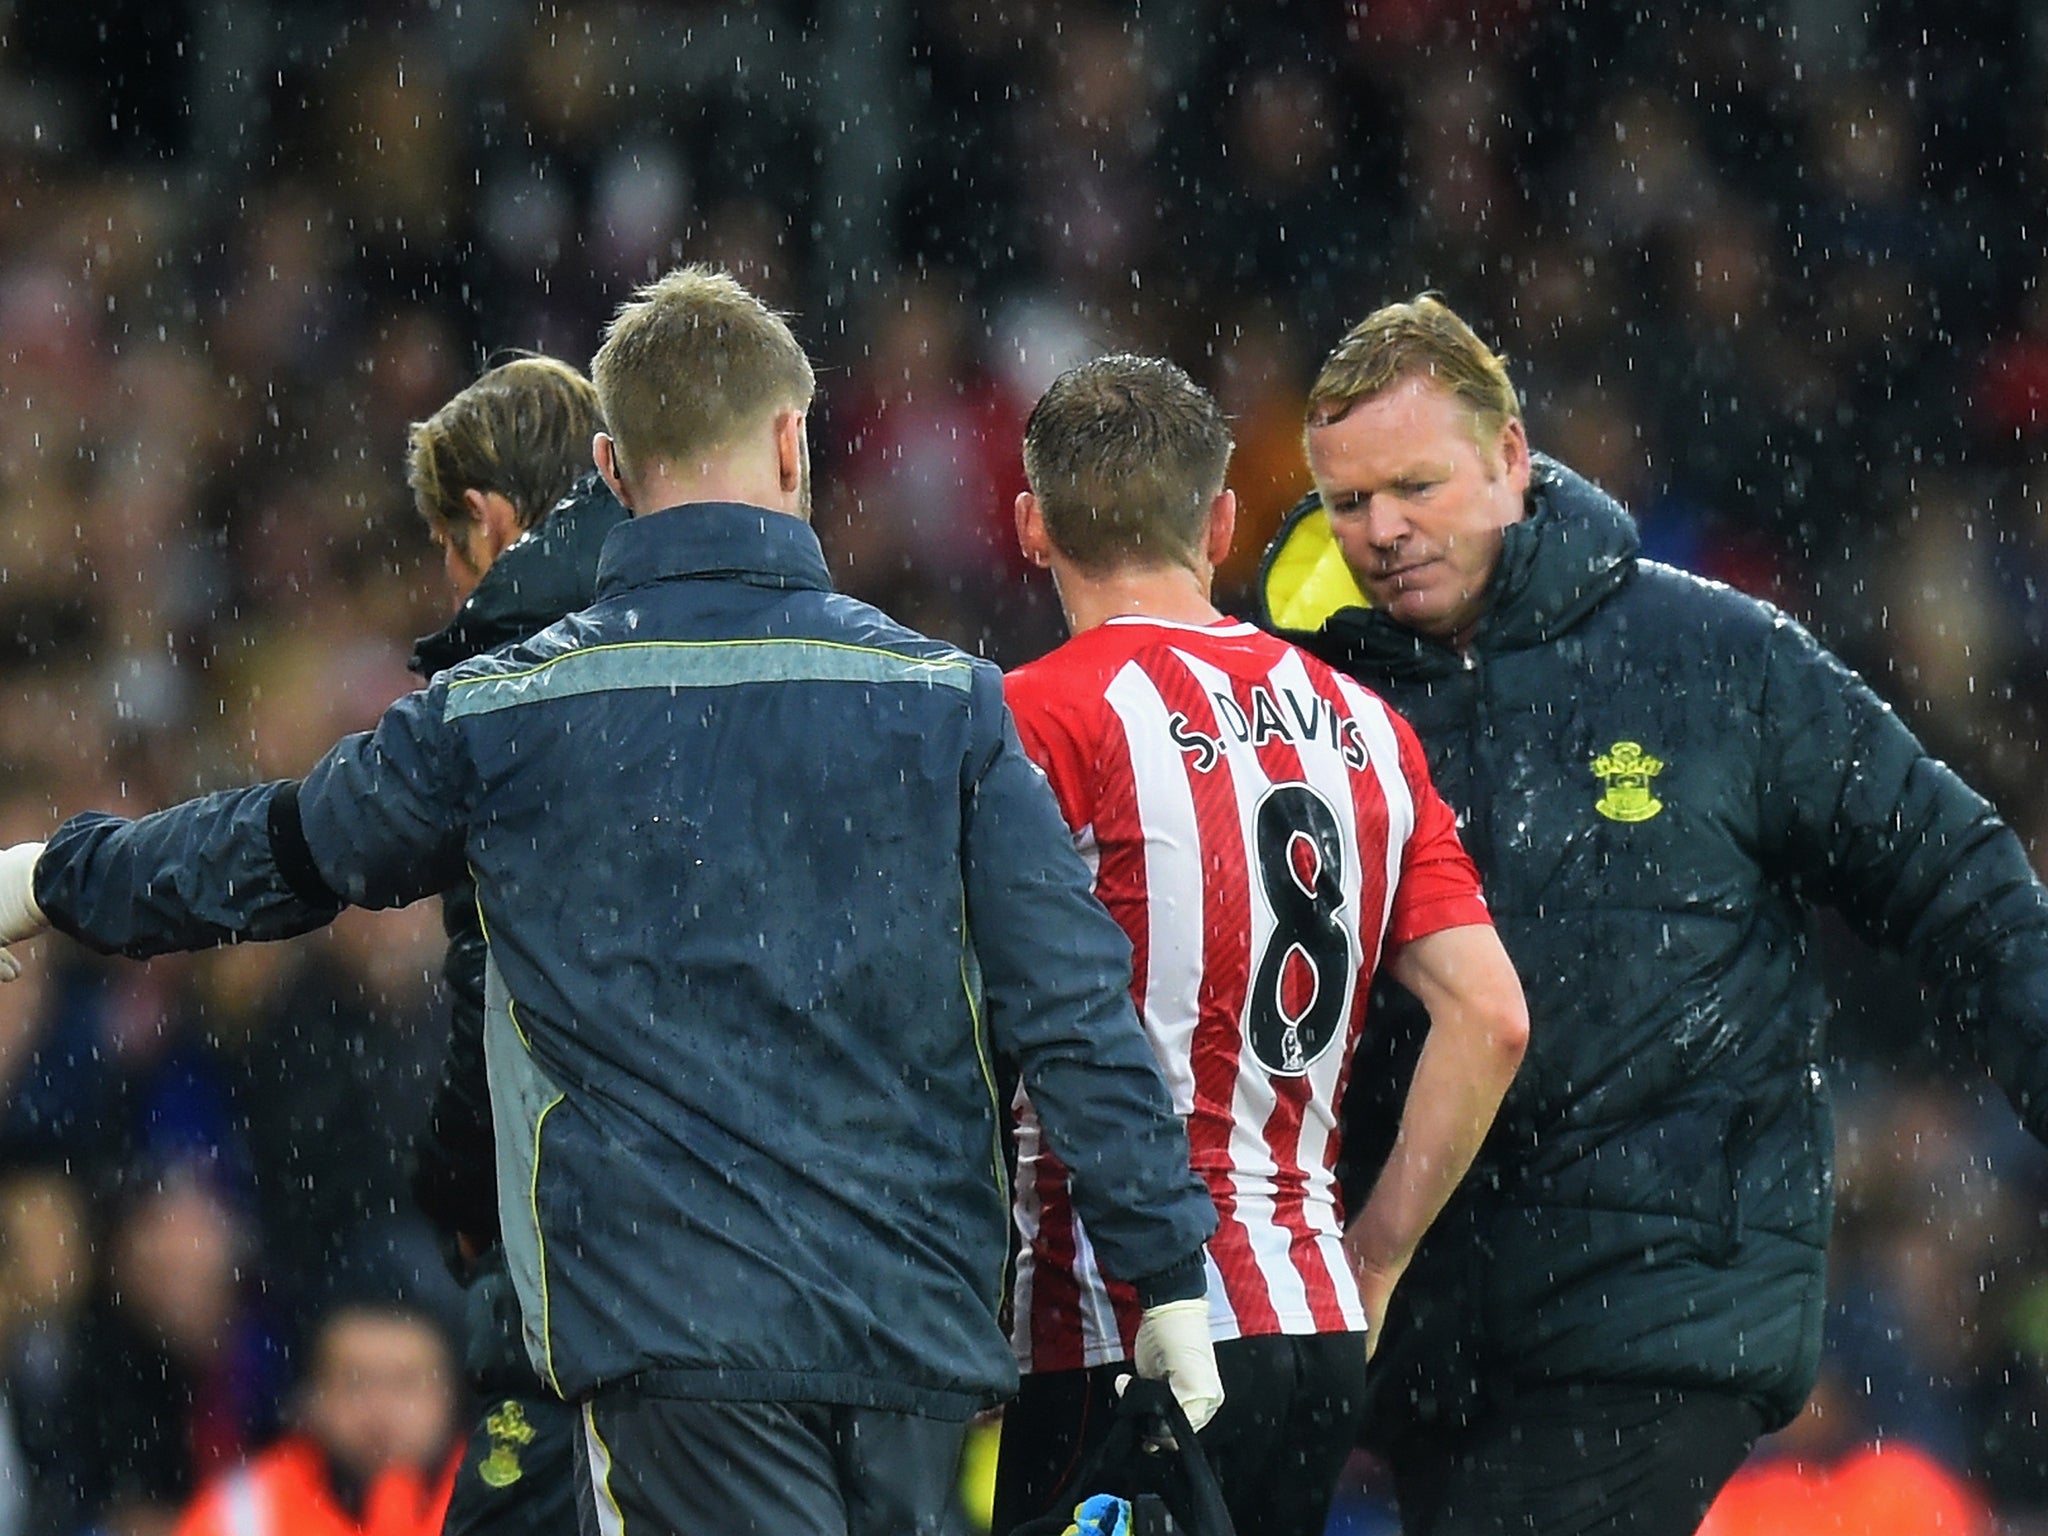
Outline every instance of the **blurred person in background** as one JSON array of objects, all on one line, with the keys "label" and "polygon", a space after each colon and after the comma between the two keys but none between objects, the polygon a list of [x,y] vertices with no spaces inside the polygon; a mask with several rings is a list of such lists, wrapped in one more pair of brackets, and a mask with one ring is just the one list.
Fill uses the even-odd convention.
[{"label": "blurred person in background", "polygon": [[866,315],[867,354],[840,389],[832,423],[842,451],[834,470],[833,554],[838,564],[868,599],[915,626],[964,643],[1002,585],[1000,577],[1015,561],[999,555],[998,538],[1008,541],[995,488],[1022,480],[1015,448],[1026,406],[1014,400],[971,349],[968,314],[950,274],[933,274],[883,290]]},{"label": "blurred person in background", "polygon": [[[1375,1368],[1366,1442],[1388,1457],[1409,1532],[1688,1532],[1760,1433],[1788,1422],[1806,1400],[1820,1355],[1832,1148],[1821,1049],[1826,1000],[1806,953],[1813,906],[1829,904],[1869,943],[1908,955],[1939,1006],[1983,1055],[2035,1137],[2048,1136],[2048,900],[2016,836],[1847,668],[1770,605],[1639,558],[1636,529],[1620,505],[1563,465],[1532,453],[1505,365],[1447,305],[1429,295],[1375,312],[1339,342],[1310,393],[1305,439],[1316,489],[1270,551],[1263,595],[1269,624],[1385,696],[1414,723],[1483,878],[1494,919],[1531,992],[1533,1047],[1489,1149],[1396,1290]],[[1360,1070],[1353,1155],[1368,1155],[1375,1093],[1402,1073]],[[1382,1043],[1397,1053],[1414,1010],[1389,997]]]},{"label": "blurred person in background", "polygon": [[1237,498],[1237,526],[1230,551],[1218,560],[1214,594],[1220,609],[1235,614],[1249,612],[1254,603],[1258,568],[1265,548],[1299,498],[1302,485],[1300,426],[1304,393],[1300,339],[1282,323],[1271,301],[1247,306],[1223,320],[1218,340],[1216,394],[1234,437],[1231,477]]},{"label": "blurred person in background", "polygon": [[175,1526],[174,1536],[433,1536],[440,1531],[458,1459],[456,1374],[447,1341],[431,1317],[401,1302],[379,1298],[341,1301],[328,1310],[312,1333],[306,1372],[294,1394],[291,1431],[249,1462],[209,1481]]},{"label": "blurred person in background", "polygon": [[57,1167],[25,1163],[0,1171],[0,1533],[10,1536],[69,1530],[76,1522],[87,1474],[80,1464],[81,1445],[69,1431],[68,1413],[82,1388],[77,1376],[79,1318],[91,1285],[91,1257],[86,1234],[87,1202],[78,1181]]},{"label": "blurred person in background", "polygon": [[[1214,570],[1232,542],[1237,500],[1225,484],[1232,435],[1216,400],[1170,362],[1112,355],[1063,373],[1034,407],[1023,441],[1030,486],[1015,511],[1024,556],[1051,570],[1074,638],[1009,676],[1005,689],[1026,749],[1047,774],[1097,891],[1142,958],[1133,993],[1222,1221],[1209,1249],[1208,1322],[1226,1401],[1201,1437],[1240,1536],[1320,1536],[1363,1410],[1367,1353],[1391,1291],[1422,1233],[1469,1166],[1522,1056],[1529,1028],[1520,988],[1486,914],[1477,879],[1408,727],[1362,688],[1213,605]],[[1139,1307],[1129,1288],[1104,1277],[1027,1093],[1016,1099],[1018,1260],[1013,1338],[1025,1380],[1004,1421],[994,1526],[1004,1532],[1090,1493],[1073,1476],[1107,1435],[1134,1349]],[[1398,1150],[1347,1225],[1337,1189],[1338,1110],[1374,969],[1382,961],[1425,1001],[1432,1035],[1401,1116]]]},{"label": "blurred person in background", "polygon": [[286,1383],[286,1362],[279,1331],[251,1281],[251,1224],[225,1197],[215,1173],[204,1164],[186,1162],[131,1170],[105,1236],[102,1283],[82,1327],[70,1431],[76,1438],[80,1502],[89,1520],[123,1536],[163,1532],[203,1482],[245,1460],[274,1434]]},{"label": "blurred person in background", "polygon": [[[627,515],[590,463],[590,443],[603,426],[594,386],[570,365],[545,357],[519,357],[491,369],[411,430],[406,476],[459,606],[446,626],[416,643],[411,668],[425,679],[491,649],[525,639],[593,600],[604,536]],[[449,1249],[451,1267],[468,1290],[465,1366],[484,1402],[447,1513],[449,1536],[502,1531],[564,1532],[575,1524],[576,1416],[545,1388],[521,1345],[518,1308],[500,1239],[496,1160],[484,1045],[488,948],[473,881],[466,876],[440,898],[448,948],[443,972],[450,1005],[448,1045],[428,1127],[414,1147],[413,1192]]]},{"label": "blurred person in background", "polygon": [[1855,1400],[1833,1370],[1823,1367],[1806,1406],[1792,1422],[1760,1444],[1754,1457],[1728,1481],[1697,1530],[1701,1536],[1991,1536],[1998,1530],[1983,1494],[1929,1453],[1911,1443],[1875,1436],[1859,1414]]}]

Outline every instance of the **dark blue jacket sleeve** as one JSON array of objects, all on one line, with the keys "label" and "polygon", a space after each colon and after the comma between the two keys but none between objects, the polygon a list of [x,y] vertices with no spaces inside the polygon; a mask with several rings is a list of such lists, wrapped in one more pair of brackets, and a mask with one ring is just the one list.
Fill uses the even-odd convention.
[{"label": "dark blue jacket sleeve", "polygon": [[344,739],[305,777],[299,800],[306,845],[323,879],[346,903],[371,908],[401,906],[448,888],[465,876],[464,836],[475,788],[460,741],[445,721],[446,686],[440,683],[403,697],[388,709],[374,732]]},{"label": "dark blue jacket sleeve", "polygon": [[95,949],[139,958],[227,942],[289,938],[331,921],[345,902],[368,906],[400,905],[449,885],[463,869],[451,741],[439,718],[438,694],[412,694],[393,705],[374,734],[346,738],[304,779],[216,793],[134,820],[94,813],[75,817],[53,834],[36,866],[36,897],[53,926]]},{"label": "dark blue jacket sleeve", "polygon": [[134,820],[92,812],[72,818],[52,835],[36,865],[36,898],[53,927],[96,950],[139,958],[244,939],[282,939],[330,922],[342,905],[306,866],[296,834],[296,783],[285,781],[218,793]]},{"label": "dark blue jacket sleeve", "polygon": [[1989,803],[1943,762],[1929,755],[1902,720],[1855,674],[1796,624],[1785,620],[1773,634],[1763,712],[1766,736],[1761,797],[1767,808],[1766,842],[1799,889],[1834,903],[1866,940],[1908,956],[1933,992],[1943,1018],[1965,1030],[2035,1137],[2048,1142],[2048,897],[2019,840]]},{"label": "dark blue jacket sleeve", "polygon": [[[1133,1282],[1164,1275],[1186,1276],[1217,1221],[1206,1187],[1190,1170],[1188,1143],[1131,1000],[1130,946],[1121,930],[1098,902],[1047,782],[1022,750],[993,669],[977,667],[972,703],[976,745],[968,765],[964,860],[970,932],[982,975],[991,1034],[997,1049],[1016,1063],[1054,1151],[1070,1170],[1075,1203],[1109,1272]],[[1186,1294],[1200,1294],[1199,1271]]]}]

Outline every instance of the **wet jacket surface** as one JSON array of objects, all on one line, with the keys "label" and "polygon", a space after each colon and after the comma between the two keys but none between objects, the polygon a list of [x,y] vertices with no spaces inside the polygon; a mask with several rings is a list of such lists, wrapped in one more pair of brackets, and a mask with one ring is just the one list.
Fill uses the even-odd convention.
[{"label": "wet jacket surface", "polygon": [[[1969,1030],[2033,1133],[2048,1133],[2048,901],[2011,831],[1859,679],[1777,609],[1638,556],[1627,512],[1586,481],[1539,455],[1527,520],[1508,530],[1487,614],[1466,657],[1360,607],[1316,506],[1298,508],[1269,554],[1263,605],[1282,633],[1379,691],[1419,732],[1527,992],[1532,1024],[1529,1054],[1478,1169],[1428,1237],[1395,1296],[1376,1364],[1372,1436],[1383,1444],[1526,1383],[1591,1380],[1718,1387],[1753,1398],[1774,1425],[1791,1418],[1811,1387],[1820,1349],[1833,1142],[1821,1049],[1826,999],[1808,954],[1810,903],[1833,904],[1865,939],[1911,956],[1944,1014]],[[1406,997],[1373,1001],[1374,1043],[1354,1071],[1353,1152],[1369,1165],[1421,1030]]]},{"label": "wet jacket surface", "polygon": [[[484,1245],[496,1239],[498,1222],[492,1128],[484,1055],[485,941],[473,883],[465,876],[441,896],[448,947],[443,973],[450,1004],[450,1038],[426,1133],[414,1148],[413,1194],[424,1212],[444,1234],[461,1233]],[[607,533],[628,515],[594,471],[582,477],[546,518],[504,549],[446,627],[417,641],[409,666],[418,676],[429,677],[489,650],[525,639],[590,602],[595,592],[600,552]]]},{"label": "wet jacket surface", "polygon": [[373,908],[419,899],[473,870],[489,945],[486,1035],[505,1241],[533,1362],[564,1397],[616,1385],[656,1395],[832,1402],[961,1417],[1015,1389],[1015,1367],[996,1319],[1008,1226],[992,1058],[1014,1059],[1086,1199],[1085,1217],[1110,1268],[1133,1277],[1191,1271],[1216,1220],[1129,1000],[1129,945],[1095,901],[1049,789],[1019,748],[996,670],[832,591],[814,533],[797,519],[747,506],[705,503],[622,523],[606,540],[596,603],[523,644],[462,664],[392,706],[375,732],[343,741],[302,782],[225,792],[135,821],[80,816],[55,833],[37,865],[37,897],[55,925],[98,947],[136,955],[301,931],[333,916],[332,892]]}]

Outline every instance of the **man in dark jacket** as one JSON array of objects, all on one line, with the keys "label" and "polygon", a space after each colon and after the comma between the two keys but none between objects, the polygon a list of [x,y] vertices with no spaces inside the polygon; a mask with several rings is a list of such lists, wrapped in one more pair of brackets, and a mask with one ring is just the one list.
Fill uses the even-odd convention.
[{"label": "man in dark jacket", "polygon": [[[1318,494],[1292,517],[1268,556],[1263,595],[1269,625],[1375,689],[1414,724],[1483,878],[1493,917],[1529,993],[1531,1049],[1487,1151],[1396,1289],[1373,1370],[1368,1440],[1391,1460],[1407,1532],[1689,1532],[1759,1433],[1791,1419],[1811,1388],[1819,1356],[1832,1130],[1820,1063],[1824,997],[1806,953],[1811,904],[1830,903],[1869,941],[1910,955],[1948,1013],[1970,1031],[2031,1131],[2048,1135],[2048,901],[2014,835],[1845,667],[1771,606],[1637,557],[1637,534],[1624,509],[1564,466],[1531,454],[1503,364],[1445,305],[1427,297],[1376,312],[1338,345],[1312,391],[1305,442]],[[1397,1064],[1354,1070],[1359,1094],[1395,1092]]]},{"label": "man in dark jacket", "polygon": [[0,850],[0,945],[50,924],[98,948],[136,954],[305,931],[351,903],[384,907],[439,891],[472,870],[488,944],[486,1037],[504,1239],[530,1357],[553,1391],[580,1404],[595,1530],[772,1530],[869,1536],[935,1532],[949,1505],[964,1421],[1015,1390],[1016,1370],[997,1320],[1007,1228],[994,1057],[1014,1060],[1065,1163],[1104,1265],[1135,1283],[1146,1309],[1135,1360],[1205,1420],[1220,1398],[1207,1328],[1201,1253],[1216,1219],[1130,1002],[1129,943],[1096,902],[1048,787],[1018,746],[996,670],[833,592],[807,519],[809,364],[785,324],[725,275],[683,268],[622,307],[592,368],[609,434],[597,438],[598,466],[634,517],[606,539],[595,604],[520,645],[462,664],[391,707],[374,733],[344,740],[303,780],[217,794],[140,820],[76,817],[42,846]]},{"label": "man in dark jacket", "polygon": [[[603,539],[627,514],[590,465],[589,444],[602,425],[595,389],[579,371],[552,358],[520,357],[489,370],[410,431],[406,472],[415,503],[443,557],[458,608],[446,627],[417,641],[410,667],[424,679],[499,646],[526,639],[592,600]],[[520,1345],[518,1309],[498,1237],[496,1171],[484,1049],[486,946],[474,883],[466,874],[442,896],[451,1033],[428,1126],[414,1148],[413,1190],[418,1204],[440,1232],[468,1296],[464,1366],[483,1401],[446,1515],[447,1536],[483,1536],[492,1532],[556,1532],[574,1528],[578,1427],[573,1409],[547,1393]]]}]

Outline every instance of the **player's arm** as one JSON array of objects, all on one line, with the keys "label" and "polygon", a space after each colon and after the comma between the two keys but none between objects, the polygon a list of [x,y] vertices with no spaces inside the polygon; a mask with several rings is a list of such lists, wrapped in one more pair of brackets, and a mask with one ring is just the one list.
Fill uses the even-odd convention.
[{"label": "player's arm", "polygon": [[1393,1151],[1343,1238],[1369,1319],[1368,1352],[1375,1348],[1387,1300],[1425,1232],[1470,1167],[1525,1054],[1529,1024],[1522,988],[1492,925],[1470,924],[1441,930],[1410,941],[1394,953],[1388,969],[1423,1004],[1431,1022],[1403,1109]]},{"label": "player's arm", "polygon": [[20,880],[0,879],[8,894],[0,907],[25,909],[21,922],[4,924],[6,941],[53,926],[94,949],[138,958],[239,940],[288,938],[333,920],[344,904],[380,907],[405,904],[450,883],[462,870],[459,807],[450,786],[454,756],[441,716],[441,694],[422,692],[394,703],[374,733],[345,738],[305,778],[209,795],[135,820],[95,814],[74,817],[20,862]]}]

